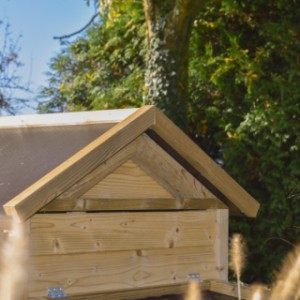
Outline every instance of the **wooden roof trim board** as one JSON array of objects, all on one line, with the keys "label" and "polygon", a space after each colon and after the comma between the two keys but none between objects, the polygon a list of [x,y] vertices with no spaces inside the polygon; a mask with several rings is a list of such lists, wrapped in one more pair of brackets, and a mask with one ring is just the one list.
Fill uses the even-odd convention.
[{"label": "wooden roof trim board", "polygon": [[[171,147],[179,155],[190,164],[190,166],[196,170],[202,178],[211,183],[214,188],[237,207],[244,215],[251,217],[256,217],[260,204],[248,193],[230,176],[219,166],[182,131],[160,111],[156,107],[155,109],[156,123],[149,128],[156,133],[153,137],[157,136],[159,140],[164,141],[165,145]],[[151,132],[149,132],[149,133],[151,137]]]},{"label": "wooden roof trim board", "polygon": [[113,127],[53,170],[4,205],[4,209],[7,215],[15,215],[22,223],[29,218],[52,200],[89,173],[105,160],[111,157],[144,132],[148,128],[155,124],[155,108],[152,106],[144,106],[136,111],[124,120]]},{"label": "wooden roof trim board", "polygon": [[113,172],[129,159],[133,156],[136,151],[137,139],[136,139],[114,155],[114,156],[109,158],[104,161],[96,168],[91,172],[77,182],[59,196],[57,198],[58,201],[63,201],[71,199],[76,199],[85,193],[90,189],[96,184],[103,179],[108,175]]},{"label": "wooden roof trim board", "polygon": [[181,165],[149,137],[145,134],[137,139],[138,146],[136,152],[132,160],[143,169],[172,194],[174,198],[178,199],[178,208],[183,205],[184,199],[211,199],[217,197],[211,193]]},{"label": "wooden roof trim board", "polygon": [[72,112],[49,114],[22,115],[18,116],[6,116],[0,118],[0,129],[9,128],[37,127],[52,126],[79,125],[83,125],[101,123],[117,123],[123,120],[133,114],[133,113],[139,109],[134,108],[130,109],[123,109],[107,110],[99,111],[77,112]]}]

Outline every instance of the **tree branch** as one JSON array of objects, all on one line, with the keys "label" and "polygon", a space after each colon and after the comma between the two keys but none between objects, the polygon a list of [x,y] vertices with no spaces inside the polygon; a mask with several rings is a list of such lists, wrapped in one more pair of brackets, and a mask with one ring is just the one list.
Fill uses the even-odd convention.
[{"label": "tree branch", "polygon": [[95,13],[87,24],[79,30],[70,34],[61,36],[54,36],[53,39],[58,39],[60,40],[69,38],[78,34],[82,32],[88,28],[93,22],[99,14],[97,13]]}]

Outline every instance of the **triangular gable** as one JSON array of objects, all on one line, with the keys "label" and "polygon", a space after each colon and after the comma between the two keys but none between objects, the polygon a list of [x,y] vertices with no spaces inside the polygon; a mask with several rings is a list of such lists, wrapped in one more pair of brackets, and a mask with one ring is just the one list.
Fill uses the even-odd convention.
[{"label": "triangular gable", "polygon": [[99,182],[93,187],[81,196],[80,198],[85,199],[157,199],[155,198],[164,199],[173,199],[172,195],[137,165],[131,160],[130,159],[105,178]]},{"label": "triangular gable", "polygon": [[259,208],[259,204],[195,144],[177,127],[165,116],[157,109],[153,106],[143,106],[127,118],[114,126],[101,136],[35,183],[4,206],[6,212],[10,215],[16,213],[21,221],[28,219],[29,217],[77,183],[127,146],[136,140],[136,138],[145,133],[149,136],[172,157],[209,190],[213,194],[230,207],[231,211],[235,213],[239,211],[248,216],[255,216]]},{"label": "triangular gable", "polygon": [[146,135],[144,134],[106,161],[59,196],[40,210],[44,212],[67,211],[127,210],[180,209],[193,209],[226,208],[226,206],[219,200],[195,178],[158,145]]}]

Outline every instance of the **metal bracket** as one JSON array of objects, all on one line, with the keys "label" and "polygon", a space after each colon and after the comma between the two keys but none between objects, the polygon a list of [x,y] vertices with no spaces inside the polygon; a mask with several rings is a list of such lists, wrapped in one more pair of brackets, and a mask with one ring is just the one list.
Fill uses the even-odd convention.
[{"label": "metal bracket", "polygon": [[64,287],[60,286],[61,287],[49,287],[48,290],[48,297],[51,298],[66,298],[67,296],[64,292]]},{"label": "metal bracket", "polygon": [[200,275],[199,273],[189,273],[187,276],[187,278],[189,282],[191,281],[195,281],[199,283],[203,282],[203,280],[201,280]]}]

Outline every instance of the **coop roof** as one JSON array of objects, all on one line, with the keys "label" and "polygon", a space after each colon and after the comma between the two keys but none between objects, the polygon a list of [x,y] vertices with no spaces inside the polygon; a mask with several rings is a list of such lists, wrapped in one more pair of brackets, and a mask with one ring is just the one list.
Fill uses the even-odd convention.
[{"label": "coop roof", "polygon": [[16,214],[22,222],[35,213],[96,168],[118,153],[128,145],[144,134],[156,143],[191,174],[228,207],[233,214],[240,213],[254,218],[260,205],[235,181],[188,137],[161,112],[155,106],[145,106],[138,109],[126,109],[91,112],[70,113],[11,117],[0,117],[0,201],[8,215]]}]

